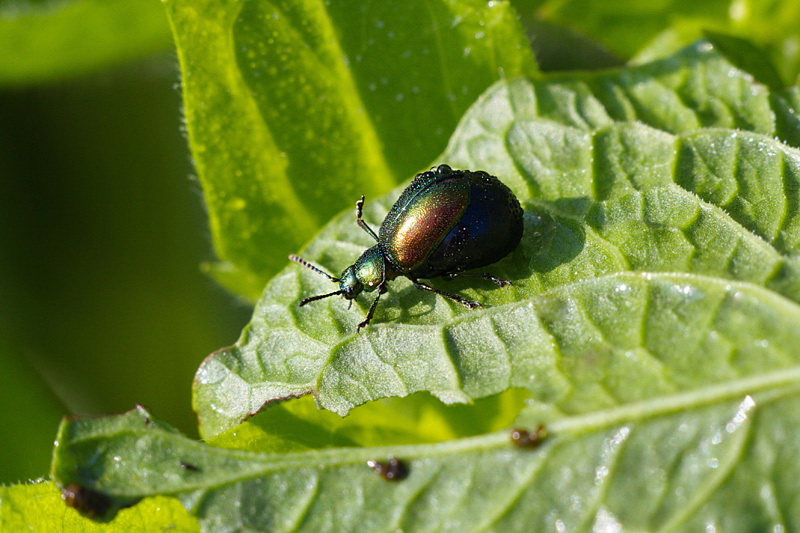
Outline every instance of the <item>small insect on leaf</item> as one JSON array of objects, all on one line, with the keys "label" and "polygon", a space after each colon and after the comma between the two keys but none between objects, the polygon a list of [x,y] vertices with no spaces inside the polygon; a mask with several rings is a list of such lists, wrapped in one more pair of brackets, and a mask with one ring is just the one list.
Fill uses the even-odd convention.
[{"label": "small insect on leaf", "polygon": [[180,461],[179,463],[182,469],[193,472],[197,472],[201,469],[199,467],[193,464],[184,461]]},{"label": "small insect on leaf", "polygon": [[535,448],[539,446],[547,436],[547,431],[544,425],[539,425],[534,431],[530,431],[523,429],[515,428],[510,431],[510,437],[513,445],[522,448]]},{"label": "small insect on leaf", "polygon": [[294,254],[290,259],[338,284],[339,290],[305,298],[300,302],[300,306],[332,296],[340,295],[351,301],[364,291],[377,293],[364,320],[357,327],[358,331],[369,324],[373,317],[380,297],[387,292],[388,282],[400,276],[408,277],[417,289],[433,292],[471,309],[479,307],[479,303],[435,288],[418,280],[441,277],[448,280],[459,276],[483,278],[505,288],[512,283],[487,273],[465,273],[465,271],[486,266],[501,260],[518,246],[523,234],[523,210],[513,192],[497,178],[483,171],[455,170],[446,165],[440,165],[415,177],[390,210],[377,233],[362,219],[364,196],[356,203],[356,223],[376,241],[376,245],[368,249],[337,278]]},{"label": "small insect on leaf", "polygon": [[404,461],[391,457],[386,462],[373,460],[367,461],[367,465],[375,471],[379,476],[388,481],[398,481],[406,478],[408,474],[408,470]]},{"label": "small insect on leaf", "polygon": [[76,483],[72,483],[62,487],[62,498],[67,506],[74,508],[82,515],[88,518],[97,518],[105,515],[110,508],[112,504],[111,498],[104,494],[94,491]]}]

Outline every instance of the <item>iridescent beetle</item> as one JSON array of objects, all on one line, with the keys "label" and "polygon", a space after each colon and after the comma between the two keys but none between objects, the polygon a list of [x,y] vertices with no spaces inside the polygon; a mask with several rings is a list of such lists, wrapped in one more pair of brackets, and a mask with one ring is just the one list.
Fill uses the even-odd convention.
[{"label": "iridescent beetle", "polygon": [[477,277],[492,281],[502,287],[511,283],[486,273],[466,273],[462,272],[497,262],[516,248],[523,234],[523,210],[511,190],[497,178],[483,171],[454,170],[445,164],[418,175],[397,200],[384,220],[377,235],[362,218],[364,195],[357,203],[357,224],[377,241],[376,245],[368,249],[337,278],[295,255],[289,258],[339,284],[339,290],[303,299],[299,306],[338,294],[351,301],[363,291],[379,291],[363,321],[358,326],[357,330],[369,325],[381,295],[387,292],[387,282],[404,275],[419,289],[433,292],[473,309],[481,304],[440,290],[418,280],[442,277],[448,280],[458,276]]}]

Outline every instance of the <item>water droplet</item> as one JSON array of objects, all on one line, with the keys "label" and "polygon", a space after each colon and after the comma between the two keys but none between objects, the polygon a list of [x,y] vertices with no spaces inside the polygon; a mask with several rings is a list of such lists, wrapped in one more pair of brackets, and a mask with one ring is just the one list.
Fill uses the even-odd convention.
[{"label": "water droplet", "polygon": [[596,471],[595,480],[596,484],[600,484],[605,478],[608,474],[609,470],[607,466],[600,466]]},{"label": "water droplet", "polygon": [[620,523],[613,513],[604,507],[600,507],[597,512],[595,519],[595,523],[593,524],[592,531],[606,533],[613,533],[622,532],[623,530]]}]

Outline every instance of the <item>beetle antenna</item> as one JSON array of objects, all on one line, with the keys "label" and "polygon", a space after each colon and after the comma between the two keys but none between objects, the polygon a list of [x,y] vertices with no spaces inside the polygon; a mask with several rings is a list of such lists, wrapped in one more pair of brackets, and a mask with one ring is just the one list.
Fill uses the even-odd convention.
[{"label": "beetle antenna", "polygon": [[326,298],[331,296],[343,294],[344,293],[343,289],[326,294],[320,295],[310,297],[302,300],[299,304],[300,308],[301,307],[311,302]]},{"label": "beetle antenna", "polygon": [[[319,268],[303,259],[298,256],[293,254],[289,255],[289,259],[298,263],[317,273],[318,273],[326,277],[330,280],[334,282],[339,282],[341,279],[332,276]],[[308,301],[312,301],[309,298]],[[299,304],[303,306],[303,303]],[[306,300],[303,301],[306,302]]]}]

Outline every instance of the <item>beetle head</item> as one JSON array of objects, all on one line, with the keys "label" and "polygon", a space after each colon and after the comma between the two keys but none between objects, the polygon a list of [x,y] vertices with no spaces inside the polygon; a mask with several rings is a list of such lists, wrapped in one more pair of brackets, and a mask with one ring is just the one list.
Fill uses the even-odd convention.
[{"label": "beetle head", "polygon": [[348,300],[353,300],[363,291],[372,291],[379,287],[385,280],[386,271],[384,258],[379,246],[377,245],[368,249],[351,265],[344,270],[339,278],[332,276],[314,265],[295,255],[290,255],[288,258],[325,277],[332,281],[339,284],[339,290],[329,293],[310,297],[301,301],[299,305],[303,306],[310,302],[336,295],[341,295]]},{"label": "beetle head", "polygon": [[363,288],[363,285],[358,276],[355,264],[346,268],[341,275],[339,280],[340,292],[346,300],[351,300],[356,298],[358,294],[362,292]]}]

